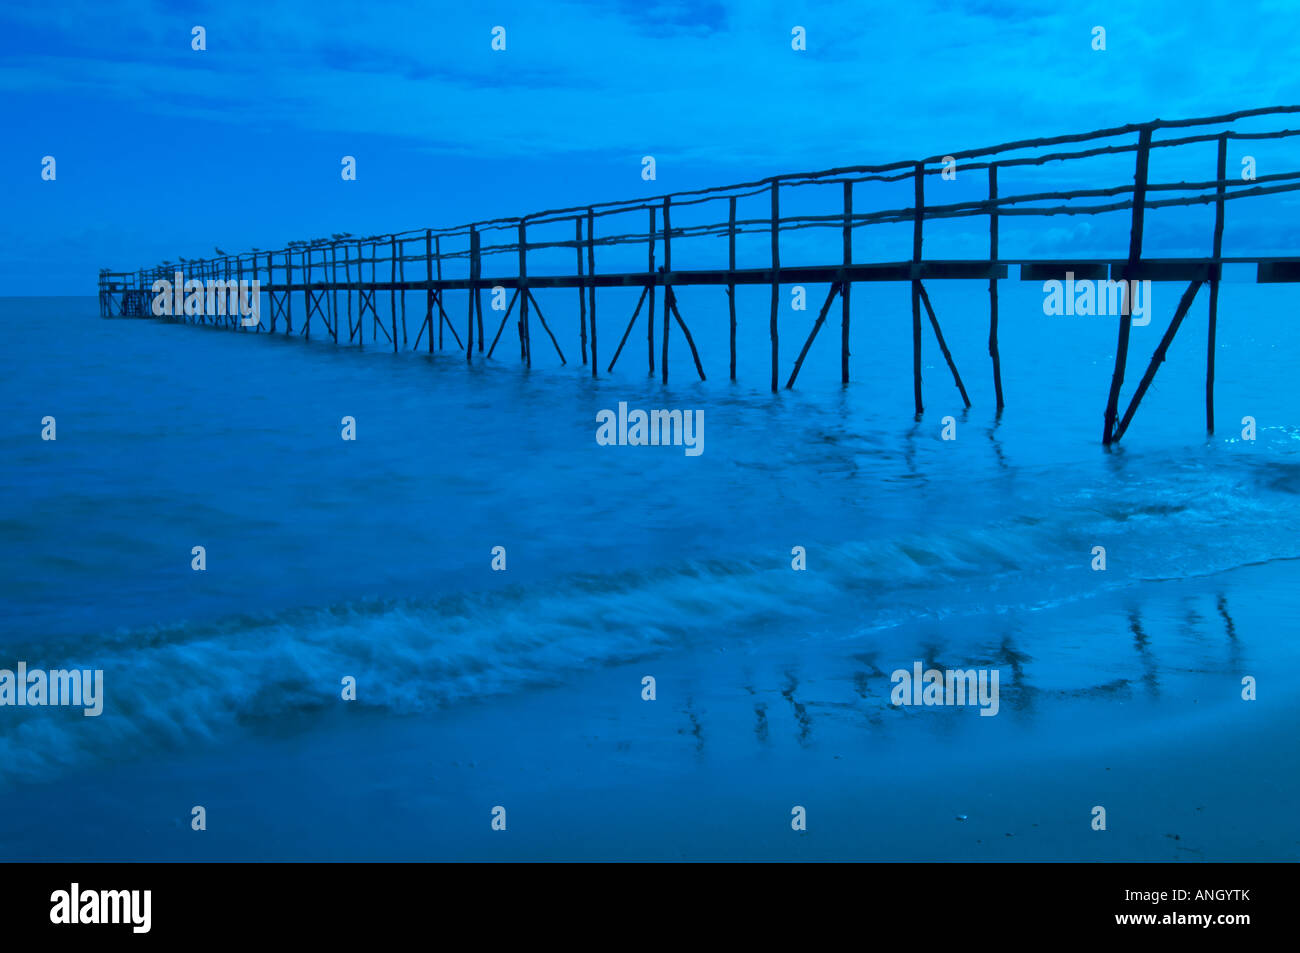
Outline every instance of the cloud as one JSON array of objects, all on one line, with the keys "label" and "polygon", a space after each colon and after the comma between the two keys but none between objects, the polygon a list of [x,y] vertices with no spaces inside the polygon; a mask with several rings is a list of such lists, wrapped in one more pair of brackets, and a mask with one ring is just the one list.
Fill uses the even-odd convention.
[{"label": "cloud", "polygon": [[[80,2],[0,9],[0,116],[17,147],[0,154],[0,167],[24,183],[45,149],[61,148],[59,189],[37,189],[38,179],[5,195],[9,220],[57,242],[58,231],[89,215],[131,218],[141,196],[162,188],[178,203],[219,195],[206,222],[170,216],[154,224],[156,235],[123,239],[87,253],[86,269],[115,257],[146,261],[187,248],[270,246],[301,229],[382,231],[626,197],[638,191],[641,155],[657,157],[664,192],[837,166],[898,160],[1154,118],[1202,115],[1300,99],[1291,64],[1300,52],[1294,13],[1282,2],[1209,4],[1196,16],[1179,0],[1055,7],[1035,2],[925,0],[897,3],[839,0],[807,5],[779,0],[561,0],[413,7],[382,2],[186,3],[127,0],[113,4]],[[378,174],[348,193],[324,191],[343,154],[361,154]],[[1069,188],[1073,171],[1056,165],[1022,180]],[[1160,177],[1208,178],[1204,161],[1159,167]],[[190,50],[190,28],[206,27],[208,50]],[[984,239],[974,223],[957,241],[976,250]],[[507,51],[490,50],[491,28],[507,29]],[[807,29],[807,51],[791,50],[791,28]],[[1130,174],[1125,159],[1105,172],[1106,185]],[[1095,25],[1107,29],[1107,51],[1090,49]],[[1243,201],[1229,222],[1252,223]]]},{"label": "cloud", "polygon": [[[1007,135],[1034,135],[1131,120],[1230,108],[1291,92],[1295,83],[1270,64],[1295,60],[1296,30],[1262,33],[1237,15],[1207,30],[1178,3],[1110,4],[1048,13],[1029,3],[828,3],[802,15],[783,3],[547,3],[544,7],[453,5],[432,18],[384,4],[231,3],[184,14],[168,4],[135,1],[119,17],[94,4],[77,4],[50,20],[27,11],[5,14],[17,33],[37,42],[6,57],[0,87],[10,92],[69,91],[163,118],[223,121],[259,132],[289,128],[346,135],[395,135],[423,148],[457,155],[513,157],[581,152],[660,153],[688,160],[794,168],[888,159],[982,144]],[[208,51],[189,51],[191,19],[208,29]],[[1088,46],[1094,22],[1108,27],[1108,51],[1098,54]],[[797,23],[808,30],[808,51],[790,50],[790,29]],[[490,29],[507,27],[507,51],[490,51]]]}]

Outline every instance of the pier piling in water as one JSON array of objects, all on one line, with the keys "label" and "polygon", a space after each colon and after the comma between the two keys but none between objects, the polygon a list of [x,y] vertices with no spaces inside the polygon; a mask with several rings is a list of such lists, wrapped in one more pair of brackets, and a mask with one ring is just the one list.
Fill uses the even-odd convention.
[{"label": "pier piling in water", "polygon": [[1215,226],[1212,243],[1212,259],[1208,307],[1209,311],[1207,347],[1206,392],[1206,425],[1208,434],[1214,434],[1214,394],[1215,356],[1217,325],[1217,308],[1222,266],[1221,258],[1224,221],[1224,199],[1226,179],[1227,134],[1221,134],[1217,141],[1217,169]]},{"label": "pier piling in water", "polygon": [[[1004,407],[998,337],[998,277],[992,276],[989,280],[990,314],[988,349],[992,365],[996,404],[996,411],[1000,413]],[[999,249],[997,163],[992,161],[988,166],[990,234],[990,260],[996,262],[999,257]]]}]

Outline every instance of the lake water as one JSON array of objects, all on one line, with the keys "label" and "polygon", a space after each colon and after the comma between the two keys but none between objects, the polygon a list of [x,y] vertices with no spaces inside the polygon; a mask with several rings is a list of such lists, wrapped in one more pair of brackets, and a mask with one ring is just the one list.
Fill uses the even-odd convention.
[{"label": "lake water", "polygon": [[[93,298],[2,299],[0,463],[0,667],[103,668],[106,711],[97,719],[62,709],[0,709],[0,784],[34,802],[75,778],[230,751],[272,736],[328,737],[345,703],[383,719],[447,717],[464,705],[509,706],[518,694],[561,687],[605,667],[779,644],[794,631],[812,642],[920,659],[901,634],[923,620],[977,628],[1047,610],[1087,619],[1101,604],[1167,581],[1193,586],[1198,577],[1300,557],[1300,421],[1292,288],[1225,282],[1219,319],[1217,434],[1204,435],[1205,293],[1203,289],[1122,444],[1107,452],[1099,444],[1115,341],[1114,318],[1045,317],[1040,286],[1007,280],[1002,286],[1002,362],[1007,411],[994,415],[984,283],[934,283],[929,291],[974,405],[966,412],[927,326],[924,417],[911,414],[909,290],[904,286],[854,287],[852,384],[840,386],[838,303],[790,392],[768,393],[767,291],[740,289],[739,381],[727,380],[726,301],[720,289],[682,289],[678,304],[700,347],[708,380],[700,382],[676,326],[668,387],[646,375],[644,314],[614,372],[594,381],[579,363],[574,292],[538,292],[570,363],[563,368],[535,323],[531,372],[519,367],[517,337],[508,328],[491,363],[448,350],[433,356],[330,344],[135,320],[100,320]],[[631,408],[703,410],[704,453],[689,457],[681,447],[598,447],[595,415],[623,401]],[[1183,289],[1157,284],[1151,325],[1134,329],[1124,406]],[[1119,652],[1105,639],[1080,637],[1047,679],[1056,687],[1088,689],[1095,667],[1069,662]],[[602,364],[608,361],[636,302],[632,291],[609,291],[600,298]],[[782,312],[782,384],[816,314],[821,294],[810,288],[808,312]],[[357,678],[356,702],[339,700],[344,676]],[[42,417],[57,419],[57,441],[41,440]],[[1106,572],[1091,570],[1093,546],[1106,547]],[[808,571],[791,571],[794,546],[805,547]],[[191,569],[192,547],[206,547],[206,571]],[[1242,417],[1256,418],[1256,440],[1242,440]],[[356,419],[356,441],[341,440],[344,416]],[[1279,619],[1271,637],[1290,641],[1289,619]],[[944,416],[954,417],[956,440],[941,440]],[[496,546],[505,547],[506,571],[491,569]]]}]

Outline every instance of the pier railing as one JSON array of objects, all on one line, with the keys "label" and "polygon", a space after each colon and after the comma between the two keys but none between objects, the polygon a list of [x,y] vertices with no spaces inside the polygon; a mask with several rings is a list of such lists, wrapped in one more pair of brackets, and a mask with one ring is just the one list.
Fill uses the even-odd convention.
[{"label": "pier railing", "polygon": [[[1300,257],[1222,255],[1225,204],[1300,189],[1300,168],[1244,178],[1227,176],[1228,142],[1300,136],[1300,128],[1242,129],[1236,125],[1299,113],[1300,106],[1276,106],[1195,119],[1157,120],[1074,134],[1016,141],[916,160],[779,175],[732,185],[537,212],[529,215],[362,237],[340,232],[323,239],[292,242],[280,249],[163,263],[131,273],[100,272],[100,306],[103,316],[150,315],[160,282],[258,282],[270,303],[248,327],[235,314],[175,313],[168,319],[274,333],[294,334],[295,297],[300,296],[298,333],[310,339],[313,319],[333,341],[363,345],[367,312],[373,344],[433,351],[453,340],[466,357],[493,357],[510,317],[515,314],[521,361],[531,367],[534,317],[564,364],[564,349],[539,305],[534,289],[576,289],[578,353],[594,378],[598,373],[597,288],[641,287],[641,295],[605,370],[612,371],[645,307],[647,369],[667,380],[672,325],[680,329],[703,380],[703,364],[673,288],[707,284],[726,288],[730,323],[730,376],[736,377],[736,287],[770,284],[770,387],[780,387],[780,285],[827,282],[829,291],[785,382],[791,388],[837,296],[841,303],[841,379],[849,382],[850,287],[861,281],[908,281],[912,290],[913,388],[916,413],[922,413],[922,310],[966,406],[971,404],[923,282],[930,279],[987,279],[990,302],[989,348],[998,410],[1004,406],[998,339],[998,282],[1016,265],[1021,279],[1042,281],[1072,273],[1078,279],[1184,281],[1189,285],[1124,415],[1118,405],[1127,363],[1130,320],[1120,315],[1114,372],[1104,411],[1104,444],[1122,437],[1201,284],[1209,283],[1206,401],[1207,430],[1213,431],[1214,358],[1219,282],[1223,263],[1255,263],[1258,281],[1300,281]],[[1000,253],[1000,219],[1129,211],[1129,245],[1125,256],[1057,259],[1007,258]],[[1144,256],[1145,213],[1150,209],[1213,204],[1216,220],[1204,254],[1176,259]],[[1050,165],[1056,182],[1088,181],[1090,175],[1077,170],[1085,160],[1133,154],[1132,181],[1008,194],[999,190],[1000,171]],[[978,258],[926,258],[925,223],[972,217],[987,218],[987,251]],[[1149,172],[1152,153],[1202,143],[1217,144],[1215,172],[1179,181],[1152,181]],[[911,254],[869,262],[854,260],[854,235],[865,228],[911,222]],[[782,263],[782,236],[807,230],[836,233],[838,255],[823,243],[816,264]],[[911,202],[896,207],[854,208],[854,186],[869,183],[911,183]],[[683,269],[673,245],[726,238],[726,267]],[[977,197],[936,201],[926,180],[969,176],[980,171],[986,183]],[[781,204],[819,186],[835,195],[834,205],[792,213]],[[765,239],[761,265],[739,268],[736,244],[747,235]],[[418,326],[408,327],[407,293],[426,295]],[[444,296],[448,291],[467,291],[462,319],[453,319]],[[662,295],[662,332],[655,348],[656,295]],[[739,214],[741,203],[763,206],[763,215]],[[482,298],[485,289],[493,296],[486,328]]]}]

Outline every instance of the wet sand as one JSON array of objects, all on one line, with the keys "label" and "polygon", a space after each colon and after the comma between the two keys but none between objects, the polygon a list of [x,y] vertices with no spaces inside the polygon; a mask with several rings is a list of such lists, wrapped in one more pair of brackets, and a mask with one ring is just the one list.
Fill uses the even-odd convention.
[{"label": "wet sand", "polygon": [[[417,716],[381,715],[345,705],[299,723],[255,726],[242,743],[159,756],[0,793],[6,824],[0,853],[11,859],[610,860],[1115,860],[1138,861],[1293,860],[1300,857],[1300,822],[1294,809],[1300,725],[1299,648],[1284,624],[1300,607],[1295,562],[1275,562],[1197,579],[1149,583],[1040,611],[937,617],[871,633],[787,633],[730,647],[683,650],[584,673],[565,682]],[[976,707],[899,708],[890,704],[890,673],[918,661],[941,668],[995,667],[1000,671],[1000,713],[981,718]],[[208,830],[190,830],[190,807],[205,806]],[[1241,679],[1256,677],[1258,700],[1243,701]],[[1092,830],[1093,807],[1105,807],[1107,830]],[[492,809],[506,808],[506,831],[492,830]],[[656,700],[641,699],[645,675],[656,678]],[[790,827],[795,806],[806,809],[807,830]]]}]

